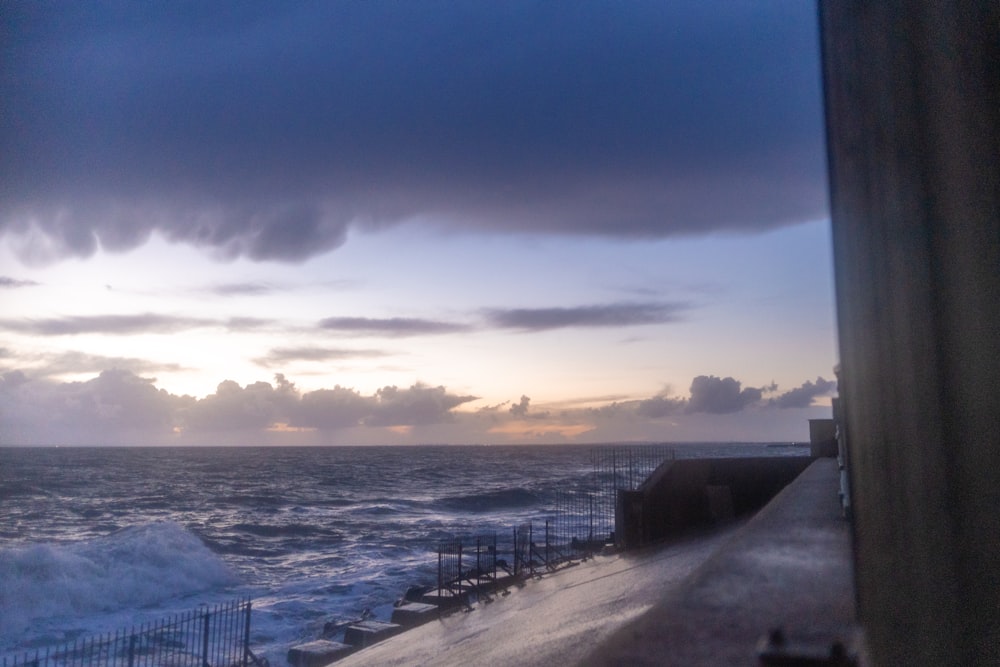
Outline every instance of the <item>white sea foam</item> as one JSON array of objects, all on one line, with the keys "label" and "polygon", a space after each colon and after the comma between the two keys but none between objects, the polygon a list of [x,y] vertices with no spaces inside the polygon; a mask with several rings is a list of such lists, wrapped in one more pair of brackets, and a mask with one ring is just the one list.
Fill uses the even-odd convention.
[{"label": "white sea foam", "polygon": [[67,618],[128,608],[135,608],[236,583],[236,578],[231,569],[193,534],[174,522],[162,522],[124,529],[107,536],[82,542],[40,544],[3,548],[0,554],[0,636],[11,637],[26,633],[36,619]]}]

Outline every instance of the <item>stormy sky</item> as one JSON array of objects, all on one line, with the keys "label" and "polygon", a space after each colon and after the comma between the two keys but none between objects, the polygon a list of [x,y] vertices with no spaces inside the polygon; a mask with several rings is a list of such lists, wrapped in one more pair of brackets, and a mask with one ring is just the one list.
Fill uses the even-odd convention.
[{"label": "stormy sky", "polygon": [[[68,440],[170,441],[451,442],[647,439],[789,439],[829,394],[834,355],[824,146],[815,7],[810,2],[370,2],[231,3],[9,2],[0,5],[0,364],[3,373],[0,444]],[[44,426],[33,415],[59,415]]]}]

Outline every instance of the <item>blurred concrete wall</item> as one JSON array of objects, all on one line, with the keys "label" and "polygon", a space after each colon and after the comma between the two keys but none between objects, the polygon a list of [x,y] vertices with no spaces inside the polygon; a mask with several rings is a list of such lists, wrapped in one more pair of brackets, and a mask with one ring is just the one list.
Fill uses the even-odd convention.
[{"label": "blurred concrete wall", "polygon": [[859,612],[875,665],[1000,665],[1000,1],[951,2],[946,0],[849,2],[839,0],[820,3],[841,365],[840,394],[846,416],[853,500]]}]

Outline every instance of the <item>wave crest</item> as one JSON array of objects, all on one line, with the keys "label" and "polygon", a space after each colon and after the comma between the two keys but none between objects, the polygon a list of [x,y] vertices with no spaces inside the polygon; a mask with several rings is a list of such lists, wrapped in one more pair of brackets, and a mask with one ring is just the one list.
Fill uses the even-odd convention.
[{"label": "wave crest", "polygon": [[7,635],[26,631],[34,619],[61,616],[72,617],[95,612],[154,604],[166,600],[235,584],[238,580],[229,567],[206,547],[197,536],[175,522],[162,522],[122,529],[107,536],[82,542],[38,544],[0,549],[0,634]]}]

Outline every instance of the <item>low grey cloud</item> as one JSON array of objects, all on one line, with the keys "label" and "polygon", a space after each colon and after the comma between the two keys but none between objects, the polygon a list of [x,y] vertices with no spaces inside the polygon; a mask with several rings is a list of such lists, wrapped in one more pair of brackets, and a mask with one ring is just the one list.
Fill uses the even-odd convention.
[{"label": "low grey cloud", "polygon": [[766,388],[743,387],[741,382],[731,377],[721,378],[710,374],[694,377],[690,386],[688,398],[670,396],[669,389],[661,393],[646,399],[616,401],[605,406],[588,410],[594,417],[602,419],[618,418],[625,414],[632,415],[639,418],[654,420],[694,414],[727,414],[740,412],[754,406],[765,406],[774,405],[774,401],[761,402]]},{"label": "low grey cloud", "polygon": [[360,426],[372,413],[373,398],[361,395],[357,390],[342,387],[338,385],[331,389],[321,389],[303,394],[301,399],[291,412],[289,424],[296,427],[314,428],[322,430],[342,429]]},{"label": "low grey cloud", "polygon": [[682,312],[689,308],[689,304],[679,303],[615,303],[609,304],[572,307],[496,309],[486,311],[487,322],[496,327],[532,332],[573,327],[613,327],[634,326],[665,323],[678,321]]},{"label": "low grey cloud", "polygon": [[686,403],[683,399],[664,396],[656,396],[639,401],[636,407],[636,414],[641,417],[656,419],[673,415],[679,414],[684,410]]},{"label": "low grey cloud", "polygon": [[0,319],[0,329],[14,332],[45,336],[61,336],[87,334],[128,335],[146,333],[167,334],[189,329],[213,326],[216,322],[206,319],[146,313],[133,315],[110,315],[70,316],[58,318],[36,319]]},{"label": "low grey cloud", "polygon": [[36,281],[16,279],[8,276],[0,276],[0,289],[11,289],[29,287],[40,285]]},{"label": "low grey cloud", "polygon": [[452,409],[460,405],[479,399],[475,396],[450,394],[443,386],[431,387],[421,384],[416,384],[408,388],[401,389],[394,386],[383,387],[376,392],[372,414],[364,419],[364,423],[369,426],[401,426],[431,424],[450,419]]},{"label": "low grey cloud", "polygon": [[692,381],[690,389],[690,396],[684,410],[689,413],[702,413],[721,414],[737,412],[761,400],[763,393],[763,389],[750,387],[742,388],[741,382],[731,377],[721,378],[711,375],[695,377]]},{"label": "low grey cloud", "polygon": [[[417,383],[409,387],[386,386],[369,395],[343,386],[302,392],[280,372],[271,382],[261,381],[244,385],[228,380],[220,383],[214,392],[202,398],[176,395],[155,386],[155,381],[124,368],[108,370],[85,382],[60,382],[18,369],[0,372],[0,443],[7,445],[40,444],[249,444],[297,442],[285,439],[306,431],[313,434],[303,443],[330,444],[336,431],[366,438],[366,442],[385,442],[381,429],[392,427],[397,434],[420,426],[422,433],[457,434],[460,442],[486,441],[503,422],[523,424],[526,419],[579,425],[593,423],[597,435],[610,424],[653,437],[662,424],[735,415],[742,412],[759,421],[777,419],[777,414],[795,414],[778,407],[809,409],[803,398],[784,405],[758,399],[761,389],[747,388],[731,377],[700,376],[692,382],[691,398],[675,398],[663,393],[643,400],[617,400],[605,406],[534,412],[526,395],[516,404],[499,404],[464,414],[455,409],[476,400],[475,396],[451,392],[444,387]],[[830,381],[805,382],[802,386],[815,395]]]},{"label": "low grey cloud", "polygon": [[265,429],[276,422],[287,420],[299,398],[292,385],[279,375],[275,387],[267,382],[257,382],[243,386],[229,379],[220,383],[214,393],[192,403],[180,416],[180,421],[184,428],[194,431],[252,431]]},{"label": "low grey cloud", "polygon": [[807,381],[800,386],[771,399],[770,403],[780,408],[798,408],[811,406],[816,397],[830,394],[836,390],[837,385],[835,380],[826,380],[821,377],[817,377],[815,382]]},{"label": "low grey cloud", "polygon": [[298,361],[315,362],[336,361],[363,358],[374,358],[386,356],[386,352],[380,350],[313,347],[293,347],[291,348],[275,348],[269,351],[267,355],[254,359],[255,363],[266,367],[280,365]]},{"label": "low grey cloud", "polygon": [[528,413],[530,402],[530,396],[522,395],[518,403],[511,405],[508,412],[513,416],[521,418],[525,417]]},{"label": "low grey cloud", "polygon": [[17,370],[13,370],[9,371],[6,371],[0,374],[0,387],[7,389],[13,389],[29,381],[28,377],[23,371]]},{"label": "low grey cloud", "polygon": [[204,247],[220,257],[295,262],[339,248],[354,229],[377,229],[419,218],[462,230],[579,235],[640,239],[725,231],[754,231],[821,217],[827,211],[816,17],[810,2],[734,0],[722,6],[694,0],[554,3],[513,0],[502,3],[428,3],[222,2],[185,7],[80,3],[6,3],[0,45],[0,98],[6,102],[0,122],[0,233],[25,260],[41,262],[135,248],[156,232],[167,240]]},{"label": "low grey cloud", "polygon": [[278,426],[325,431],[354,428],[407,427],[448,423],[454,419],[453,408],[477,399],[473,396],[455,394],[443,388],[417,384],[404,388],[386,386],[369,395],[341,386],[302,393],[282,374],[276,374],[272,382],[260,381],[244,385],[228,380],[221,382],[213,393],[201,398],[175,395],[155,387],[155,381],[124,369],[104,370],[93,379],[82,382],[55,382],[14,370],[0,374],[0,444],[116,444],[232,441],[232,437],[259,438]]},{"label": "low grey cloud", "polygon": [[[42,355],[34,359],[38,364],[31,369],[32,376],[44,377],[68,374],[98,373],[106,370],[127,371],[137,375],[141,374],[161,372],[175,372],[185,370],[182,365],[171,362],[161,362],[145,359],[126,357],[111,357],[75,351]],[[25,360],[23,354],[20,359]]]},{"label": "low grey cloud", "polygon": [[242,316],[240,317],[231,317],[224,321],[219,323],[227,329],[231,331],[248,331],[260,329],[275,324],[274,320],[268,319]]},{"label": "low grey cloud", "polygon": [[273,285],[257,282],[244,282],[240,283],[228,283],[209,286],[207,289],[210,293],[220,296],[256,296],[269,294],[275,292],[277,288]]},{"label": "low grey cloud", "polygon": [[377,318],[355,317],[330,317],[319,321],[319,327],[325,330],[349,334],[354,334],[393,337],[400,337],[447,334],[464,332],[470,330],[469,326],[463,324],[445,321],[414,318]]},{"label": "low grey cloud", "polygon": [[176,424],[177,416],[192,399],[173,395],[154,386],[153,380],[140,377],[126,370],[107,370],[90,380],[83,382],[56,383],[44,380],[31,380],[24,373],[6,374],[0,386],[0,442],[7,444],[80,444],[99,445],[149,443],[170,437]]}]

